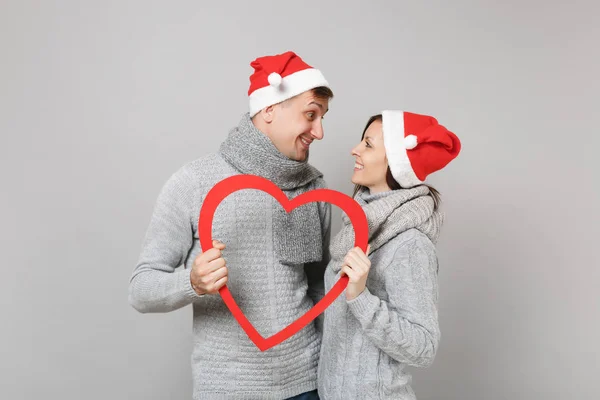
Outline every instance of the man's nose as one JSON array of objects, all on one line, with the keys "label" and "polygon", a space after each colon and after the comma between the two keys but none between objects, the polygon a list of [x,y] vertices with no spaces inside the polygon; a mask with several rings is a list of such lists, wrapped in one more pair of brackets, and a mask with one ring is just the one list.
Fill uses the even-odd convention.
[{"label": "man's nose", "polygon": [[319,119],[313,126],[312,131],[311,129],[311,134],[313,138],[319,140],[323,139],[324,135],[324,133],[322,123],[322,119]]}]

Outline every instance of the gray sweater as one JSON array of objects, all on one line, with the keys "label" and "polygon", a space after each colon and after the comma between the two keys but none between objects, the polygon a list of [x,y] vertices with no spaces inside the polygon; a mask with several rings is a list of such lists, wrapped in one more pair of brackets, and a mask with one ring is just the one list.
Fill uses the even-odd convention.
[{"label": "gray sweater", "polygon": [[[193,303],[193,352],[192,357],[193,399],[283,399],[317,388],[317,367],[321,336],[316,324],[312,323],[284,342],[262,353],[252,342],[233,317],[218,294],[198,296],[190,285],[190,269],[200,250],[197,228],[198,217],[204,195],[219,181],[238,172],[219,155],[214,154],[190,163],[171,176],[159,195],[138,262],[130,281],[129,301],[134,308],[143,313],[169,312]],[[273,198],[264,192],[253,190],[243,190],[232,194],[221,203],[215,214],[213,225],[213,237],[228,245],[223,254],[229,270],[228,286],[237,303],[262,336],[268,337],[287,326],[306,312],[322,297],[324,264],[283,264],[274,254],[274,244],[278,239],[273,230]],[[314,227],[324,239],[323,247],[327,249],[329,238],[330,206],[319,202],[320,226]],[[326,187],[323,179],[318,177],[300,191]],[[175,270],[183,264],[184,268]]]},{"label": "gray sweater", "polygon": [[[411,228],[398,234],[370,254],[371,266],[365,291],[351,301],[346,301],[345,292],[325,311],[324,330],[318,372],[320,398],[326,400],[377,399],[391,399],[400,400],[416,398],[410,384],[412,378],[406,366],[423,367],[429,366],[434,359],[440,338],[437,308],[438,295],[437,272],[438,265],[435,247],[429,237],[416,228]],[[328,291],[339,278],[339,267],[333,259],[328,265],[325,275],[325,287]]]}]

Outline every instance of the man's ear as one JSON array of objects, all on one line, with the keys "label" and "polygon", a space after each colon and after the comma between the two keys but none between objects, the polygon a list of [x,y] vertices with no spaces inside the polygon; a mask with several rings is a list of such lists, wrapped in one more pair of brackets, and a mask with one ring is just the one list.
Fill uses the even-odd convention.
[{"label": "man's ear", "polygon": [[268,123],[268,124],[272,122],[274,117],[274,105],[271,105],[261,110],[260,114],[264,122]]}]

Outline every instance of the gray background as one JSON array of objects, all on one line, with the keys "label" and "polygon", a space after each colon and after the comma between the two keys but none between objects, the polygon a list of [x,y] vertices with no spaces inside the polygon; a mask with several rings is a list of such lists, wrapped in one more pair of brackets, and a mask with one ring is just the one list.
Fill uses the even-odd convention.
[{"label": "gray background", "polygon": [[[190,399],[191,307],[163,315],[139,315],[127,303],[127,288],[158,191],[171,173],[187,162],[214,151],[247,107],[249,62],[258,56],[293,50],[325,73],[337,95],[325,120],[325,140],[314,144],[310,160],[324,172],[330,187],[350,194],[353,160],[349,154],[369,116],[387,107],[432,114],[462,138],[463,154],[430,180],[444,195],[447,220],[439,246],[442,343],[433,367],[415,372],[413,385],[420,399],[599,399],[599,230],[597,158],[600,55],[597,2],[508,1],[503,3],[466,1],[279,2],[123,1],[0,1],[0,85],[2,273],[0,280],[2,327],[0,331],[0,398],[5,399]],[[333,232],[340,228],[339,211],[335,210]]]}]

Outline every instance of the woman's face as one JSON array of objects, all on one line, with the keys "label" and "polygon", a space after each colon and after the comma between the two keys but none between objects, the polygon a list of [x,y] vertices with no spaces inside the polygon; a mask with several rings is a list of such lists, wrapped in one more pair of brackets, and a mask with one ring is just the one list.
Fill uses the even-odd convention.
[{"label": "woman's face", "polygon": [[374,120],[365,132],[363,139],[357,146],[352,149],[352,154],[355,158],[354,172],[352,176],[352,182],[369,188],[371,194],[391,190],[387,184],[386,179],[388,164],[383,140],[382,123],[380,120]]}]

